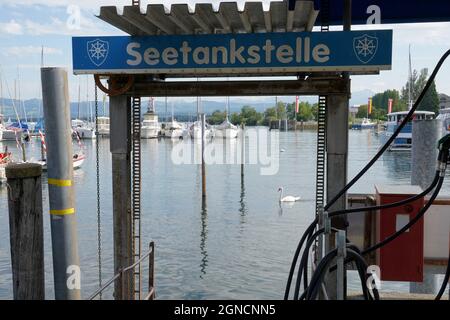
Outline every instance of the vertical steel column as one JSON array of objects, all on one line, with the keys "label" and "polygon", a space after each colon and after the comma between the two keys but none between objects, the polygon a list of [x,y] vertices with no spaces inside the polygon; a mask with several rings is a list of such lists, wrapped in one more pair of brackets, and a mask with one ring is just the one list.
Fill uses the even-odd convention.
[{"label": "vertical steel column", "polygon": [[[133,242],[133,248],[134,262],[139,261],[141,254],[141,178],[141,103],[141,97],[133,97],[132,112],[132,130],[133,134],[132,141],[132,204],[133,226],[132,232]],[[134,270],[134,290],[136,300],[141,300],[142,288],[142,280],[141,275],[142,267],[140,263]]]},{"label": "vertical steel column", "polygon": [[[113,211],[114,251],[114,273],[117,274],[123,269],[133,264],[132,239],[131,187],[131,100],[127,96],[121,95],[110,97],[110,150],[112,154]],[[123,281],[118,280],[115,284],[114,294],[115,300],[132,300],[134,297],[133,274],[129,272],[125,274]]]},{"label": "vertical steel column", "polygon": [[52,248],[53,256],[55,299],[80,299],[80,271],[77,240],[74,191],[73,186],[73,157],[68,84],[67,71],[61,68],[41,68],[41,76],[43,97],[44,117],[46,124],[47,160],[49,193],[49,203],[51,218]]}]

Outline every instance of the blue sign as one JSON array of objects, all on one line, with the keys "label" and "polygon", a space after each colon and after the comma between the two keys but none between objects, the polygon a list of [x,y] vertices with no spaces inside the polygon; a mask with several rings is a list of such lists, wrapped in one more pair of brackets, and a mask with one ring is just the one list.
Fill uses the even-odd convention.
[{"label": "blue sign", "polygon": [[[352,24],[389,24],[408,23],[431,22],[441,22],[450,21],[450,0],[352,0]],[[330,2],[329,19],[329,25],[343,25],[344,0],[314,0],[314,8],[319,11],[326,2]],[[290,8],[294,8],[295,0],[289,0]],[[320,12],[316,24],[320,25],[321,21]]]},{"label": "blue sign", "polygon": [[291,33],[270,33],[246,34],[150,36],[136,37],[125,36],[109,37],[74,37],[72,41],[73,49],[73,69],[75,74],[108,74],[127,73],[142,74],[146,73],[176,76],[209,75],[228,75],[257,74],[286,75],[301,72],[328,71],[345,71],[363,73],[390,69],[392,53],[392,30],[377,31],[332,32],[324,33],[317,32]]}]

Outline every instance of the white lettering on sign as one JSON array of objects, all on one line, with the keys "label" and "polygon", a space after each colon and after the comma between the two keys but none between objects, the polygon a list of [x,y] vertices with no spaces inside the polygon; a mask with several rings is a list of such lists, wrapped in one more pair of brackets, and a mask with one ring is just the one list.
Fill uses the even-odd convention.
[{"label": "white lettering on sign", "polygon": [[180,63],[184,65],[188,65],[192,62],[197,65],[220,64],[226,65],[247,64],[257,64],[264,60],[266,64],[271,64],[274,57],[278,63],[285,64],[289,64],[293,62],[309,64],[312,60],[317,63],[325,63],[329,61],[331,53],[330,49],[327,45],[322,43],[312,46],[310,37],[302,38],[298,37],[295,43],[295,47],[286,44],[276,47],[271,40],[266,40],[263,46],[254,45],[247,47],[244,45],[238,46],[236,39],[230,39],[229,48],[224,46],[216,47],[202,47],[192,48],[188,41],[184,41],[180,48],[169,47],[160,52],[157,48],[151,47],[145,49],[143,53],[140,52],[141,46],[138,42],[132,42],[127,46],[126,50],[129,57],[126,61],[129,66],[138,66],[143,62],[148,65],[152,66],[156,66],[162,63],[165,65],[172,66]]},{"label": "white lettering on sign", "polygon": [[372,5],[368,7],[366,13],[371,15],[369,17],[367,20],[367,24],[381,24],[381,8],[377,5]]}]

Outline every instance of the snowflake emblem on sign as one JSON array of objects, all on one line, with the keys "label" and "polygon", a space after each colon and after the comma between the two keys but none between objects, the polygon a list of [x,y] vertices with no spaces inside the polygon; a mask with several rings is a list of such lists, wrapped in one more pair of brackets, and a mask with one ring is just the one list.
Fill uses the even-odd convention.
[{"label": "snowflake emblem on sign", "polygon": [[357,57],[361,62],[365,64],[371,61],[375,56],[377,52],[378,46],[378,38],[370,36],[366,34],[362,36],[354,38],[353,47],[354,45],[354,51]]},{"label": "snowflake emblem on sign", "polygon": [[105,62],[109,52],[109,42],[98,39],[94,39],[96,40],[88,41],[87,44],[87,49],[88,55],[92,63],[98,67],[102,65]]}]

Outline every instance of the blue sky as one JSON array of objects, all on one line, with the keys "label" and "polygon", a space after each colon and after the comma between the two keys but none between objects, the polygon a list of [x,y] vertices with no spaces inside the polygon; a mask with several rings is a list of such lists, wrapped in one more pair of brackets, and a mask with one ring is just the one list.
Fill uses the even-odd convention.
[{"label": "blue sky", "polygon": [[[62,66],[67,68],[71,75],[71,37],[79,35],[123,35],[123,33],[95,17],[101,5],[129,5],[131,0],[77,0],[0,0],[0,71],[3,81],[3,96],[9,97],[5,81],[12,96],[14,95],[14,80],[20,78],[20,93],[22,98],[35,98],[40,96],[40,75],[39,71],[41,46],[45,46],[45,66]],[[412,60],[414,69],[428,68],[431,72],[441,55],[450,48],[450,23],[430,23],[430,24],[366,26],[358,26],[353,29],[394,29],[393,66],[392,71],[385,71],[378,75],[352,77],[352,91],[359,91],[367,89],[377,92],[392,88],[400,89],[406,81],[408,73],[408,45],[412,46]],[[92,78],[70,76],[71,101],[77,99],[79,82],[81,82],[82,97],[86,98],[86,86],[90,89],[89,96],[93,97],[93,83]],[[450,94],[450,62],[447,62],[436,80],[438,92]],[[74,27],[71,13],[75,12],[80,9],[81,24]],[[142,0],[142,4],[153,3],[164,3],[167,7],[172,3],[178,3],[183,1],[146,1]],[[220,1],[184,1],[190,3],[201,2],[211,2],[216,6]],[[237,1],[242,6],[244,1]]]}]

